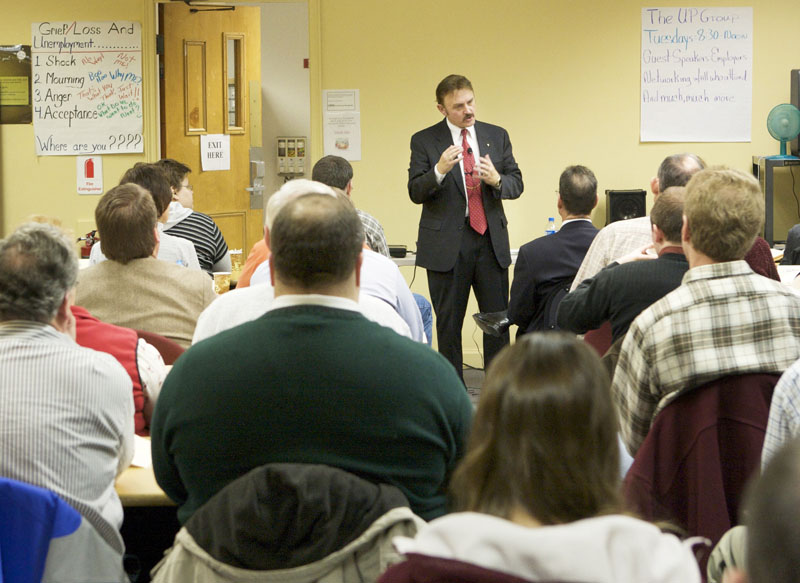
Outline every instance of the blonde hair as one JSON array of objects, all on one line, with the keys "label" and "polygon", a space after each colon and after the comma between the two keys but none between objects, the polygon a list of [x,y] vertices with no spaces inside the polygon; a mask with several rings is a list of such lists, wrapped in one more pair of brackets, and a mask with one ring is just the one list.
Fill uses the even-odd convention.
[{"label": "blonde hair", "polygon": [[715,261],[722,262],[743,259],[752,246],[764,223],[764,202],[758,181],[753,177],[741,171],[724,168],[711,168],[696,173],[687,185],[684,206],[684,211],[691,236],[691,244],[694,249]]}]

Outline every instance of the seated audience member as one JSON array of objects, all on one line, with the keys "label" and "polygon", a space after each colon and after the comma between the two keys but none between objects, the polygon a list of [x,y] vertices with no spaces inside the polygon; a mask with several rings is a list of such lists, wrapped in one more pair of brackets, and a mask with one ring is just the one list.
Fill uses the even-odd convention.
[{"label": "seated audience member", "polygon": [[797,527],[800,517],[800,499],[797,486],[800,481],[800,440],[795,438],[783,445],[764,468],[761,476],[754,479],[746,495],[743,514],[745,526],[738,526],[728,532],[714,550],[709,561],[708,575],[711,582],[736,583],[795,583],[800,580],[800,532]]},{"label": "seated audience member", "polygon": [[406,556],[406,561],[390,568],[379,581],[383,583],[406,583],[426,581],[495,582],[550,581],[589,581],[607,583],[700,582],[700,573],[690,545],[648,523],[625,514],[620,497],[616,415],[610,398],[608,378],[596,353],[581,341],[564,333],[533,333],[504,349],[489,366],[464,458],[450,481],[457,512],[435,520],[420,529],[415,538],[395,538],[395,547]]},{"label": "seated audience member", "polygon": [[510,322],[519,326],[517,336],[539,330],[551,330],[556,328],[556,312],[558,304],[569,289],[573,279],[587,251],[598,231],[591,222],[591,212],[597,203],[597,181],[592,171],[584,166],[569,166],[560,175],[557,208],[562,220],[561,229],[554,234],[541,237],[521,246],[515,266],[513,282],[511,287],[508,314]]},{"label": "seated audience member", "polygon": [[[171,191],[165,172],[156,164],[137,163],[123,175],[120,184],[133,183],[142,187],[152,196],[158,216],[159,242],[158,259],[166,261],[194,269],[200,269],[198,259],[193,245],[188,240],[170,235],[162,231],[168,215],[171,198]],[[100,240],[91,247],[90,264],[93,265],[107,259],[101,251],[102,237],[100,232]]]},{"label": "seated audience member", "polygon": [[753,271],[776,281],[781,281],[779,273],[768,242],[760,236],[757,236],[753,245],[744,258]]},{"label": "seated audience member", "polygon": [[125,327],[144,330],[162,335],[185,347],[189,347],[199,313],[216,298],[211,281],[203,272],[185,269],[177,265],[155,259],[158,246],[158,231],[156,227],[156,210],[151,197],[145,190],[134,184],[123,184],[111,189],[102,197],[95,210],[96,225],[103,235],[103,248],[108,260],[82,270],[77,289],[76,303],[102,321]]},{"label": "seated audience member", "polygon": [[182,524],[223,486],[254,468],[276,462],[325,464],[343,469],[369,481],[394,485],[405,494],[413,511],[427,520],[445,513],[445,482],[463,452],[463,443],[471,421],[472,406],[450,363],[426,346],[403,337],[364,318],[356,303],[364,235],[360,220],[350,203],[328,195],[309,194],[289,202],[278,214],[269,230],[270,264],[276,296],[271,310],[261,317],[196,344],[176,362],[161,391],[152,426],[153,467],[159,485],[179,505],[178,518]]},{"label": "seated audience member", "polygon": [[783,445],[794,437],[800,435],[800,360],[793,363],[782,375],[774,389],[770,405],[769,418],[763,445],[761,462],[763,470],[768,462]]},{"label": "seated audience member", "polygon": [[789,229],[782,259],[781,260],[781,265],[796,265],[800,264],[800,224],[797,224]]},{"label": "seated audience member", "polygon": [[76,342],[81,346],[110,354],[123,366],[131,379],[133,386],[135,433],[139,435],[149,435],[149,427],[155,403],[168,370],[158,350],[143,339],[138,338],[136,331],[103,322],[91,315],[85,308],[73,305],[71,310],[76,322]]},{"label": "seated audience member", "polygon": [[0,426],[0,475],[51,490],[80,512],[112,548],[121,553],[124,547],[119,531],[123,518],[123,509],[114,488],[115,477],[129,465],[133,453],[134,415],[131,381],[124,369],[112,356],[81,347],[75,341],[75,320],[71,311],[78,272],[78,260],[71,240],[55,226],[44,224],[25,224],[0,243]]},{"label": "seated audience member", "polygon": [[193,189],[187,180],[191,169],[183,163],[167,158],[155,163],[165,171],[172,193],[172,201],[169,206],[168,216],[164,229],[168,234],[188,240],[194,245],[201,269],[210,274],[216,271],[231,272],[231,263],[227,245],[218,227],[212,218],[205,214],[193,210]]},{"label": "seated audience member", "polygon": [[[575,289],[584,280],[592,277],[615,259],[649,244],[652,240],[650,219],[646,216],[631,219],[616,221],[601,229],[587,253],[577,273],[571,289]],[[705,161],[690,152],[670,156],[664,159],[658,169],[657,176],[651,179],[650,188],[656,201],[660,193],[674,186],[684,187],[693,175],[705,167]]]},{"label": "seated audience member", "polygon": [[[194,344],[217,333],[258,318],[270,309],[274,298],[274,289],[271,282],[236,289],[220,296],[202,312],[198,320],[193,339]],[[265,211],[265,240],[269,238],[269,231],[276,216],[287,203],[302,195],[314,193],[336,196],[335,190],[321,183],[302,179],[295,179],[287,182],[269,198]],[[366,293],[360,292],[358,302],[362,313],[369,319],[394,330],[401,335],[411,338],[411,333],[407,324],[388,303]]]},{"label": "seated audience member", "polygon": [[[364,247],[360,283],[360,293],[371,296],[383,301],[396,311],[409,327],[413,339],[419,342],[425,342],[425,333],[421,313],[416,301],[398,267],[392,260]],[[258,267],[251,278],[251,286],[270,282],[270,273],[269,260]]]},{"label": "seated audience member", "polygon": [[[352,167],[348,161],[338,156],[329,155],[322,158],[315,164],[312,170],[312,180],[334,188],[340,188],[349,198],[351,193],[353,173]],[[371,214],[356,208],[365,230],[365,240],[370,249],[389,258],[388,247],[383,229],[379,222]],[[254,245],[247,257],[237,284],[237,288],[249,286],[252,275],[259,266],[268,259],[269,250],[264,240],[259,240]]]},{"label": "seated audience member", "polygon": [[[641,311],[679,286],[684,275],[689,267],[681,245],[684,187],[671,187],[657,197],[649,217],[652,223],[652,244],[628,254],[611,263],[592,278],[585,280],[562,300],[558,309],[558,326],[562,329],[581,334],[600,327],[605,321],[610,321],[612,326],[612,338],[615,343],[624,336],[633,320]],[[657,260],[645,252],[651,247],[657,252]]]},{"label": "seated audience member", "polygon": [[[328,155],[317,161],[312,170],[312,180],[340,189],[351,199],[353,186],[353,170],[351,164],[344,158],[333,155]],[[386,257],[390,257],[388,246],[383,228],[377,219],[365,211],[355,208],[364,227],[366,243],[371,250]]]},{"label": "seated audience member", "polygon": [[623,342],[612,386],[621,421],[621,434],[630,454],[635,455],[658,412],[683,392],[724,376],[751,373],[780,374],[800,356],[800,298],[780,283],[755,274],[743,259],[764,223],[764,201],[758,182],[751,176],[736,170],[714,169],[698,172],[689,182],[685,195],[682,245],[690,267],[681,286],[642,312],[633,322]]}]

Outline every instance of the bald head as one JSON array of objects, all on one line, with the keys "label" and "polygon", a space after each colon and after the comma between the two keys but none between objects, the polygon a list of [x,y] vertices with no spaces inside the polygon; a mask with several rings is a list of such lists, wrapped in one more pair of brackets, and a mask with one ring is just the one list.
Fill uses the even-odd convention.
[{"label": "bald head", "polygon": [[266,204],[264,215],[265,227],[267,230],[271,230],[272,224],[282,208],[289,202],[303,195],[314,193],[335,196],[334,191],[328,186],[322,183],[316,181],[304,179],[296,179],[287,182],[269,198]]},{"label": "bald head", "polygon": [[306,194],[295,198],[284,205],[277,215],[270,229],[271,256],[270,263],[276,282],[276,292],[279,282],[297,293],[328,293],[329,289],[345,284],[351,279],[355,287],[355,273],[362,247],[364,236],[362,224],[353,206],[346,200],[324,194]]}]

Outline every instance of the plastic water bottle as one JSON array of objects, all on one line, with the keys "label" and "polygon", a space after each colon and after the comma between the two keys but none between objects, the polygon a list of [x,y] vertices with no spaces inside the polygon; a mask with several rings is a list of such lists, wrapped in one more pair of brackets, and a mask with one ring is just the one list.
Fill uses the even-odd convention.
[{"label": "plastic water bottle", "polygon": [[545,235],[551,235],[555,233],[556,233],[556,229],[554,217],[550,217],[549,219],[548,217],[548,223],[547,227],[545,231]]}]

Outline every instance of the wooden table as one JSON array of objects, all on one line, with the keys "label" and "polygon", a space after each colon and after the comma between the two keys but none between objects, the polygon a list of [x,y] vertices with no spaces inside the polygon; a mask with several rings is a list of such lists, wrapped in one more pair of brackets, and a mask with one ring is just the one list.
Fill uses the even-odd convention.
[{"label": "wooden table", "polygon": [[115,488],[124,507],[152,507],[175,506],[174,502],[168,497],[158,485],[155,479],[152,467],[144,468],[131,466],[118,477],[115,484]]}]

